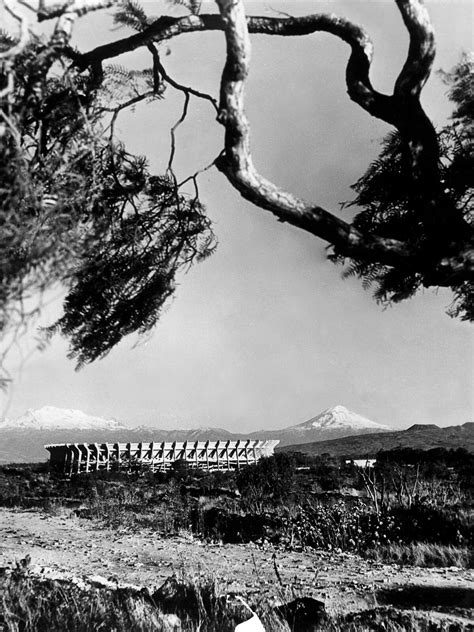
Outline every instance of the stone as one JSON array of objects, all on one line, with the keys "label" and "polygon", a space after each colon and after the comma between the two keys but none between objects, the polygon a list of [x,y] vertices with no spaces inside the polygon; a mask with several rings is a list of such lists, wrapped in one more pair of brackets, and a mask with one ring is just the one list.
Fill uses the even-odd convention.
[{"label": "stone", "polygon": [[329,619],[323,602],[309,597],[301,597],[281,606],[275,608],[276,613],[289,624],[290,629],[296,632],[318,632],[326,629],[327,625]]}]

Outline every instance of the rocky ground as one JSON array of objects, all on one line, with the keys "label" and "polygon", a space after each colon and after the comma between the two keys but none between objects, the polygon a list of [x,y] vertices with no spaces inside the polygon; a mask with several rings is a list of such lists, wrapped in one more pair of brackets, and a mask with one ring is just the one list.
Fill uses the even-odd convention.
[{"label": "rocky ground", "polygon": [[295,596],[312,596],[324,601],[329,613],[348,613],[390,603],[406,608],[414,608],[449,614],[459,621],[472,621],[474,614],[474,571],[456,568],[432,568],[402,567],[371,562],[350,554],[321,552],[288,552],[268,546],[205,543],[186,534],[164,539],[151,530],[136,532],[125,529],[114,531],[100,528],[95,522],[69,514],[51,515],[38,511],[12,510],[0,508],[0,567],[8,569],[27,556],[31,557],[30,570],[38,574],[109,580],[121,584],[157,587],[173,574],[190,577],[214,578],[222,592],[234,592],[255,600],[266,597],[272,603]]}]

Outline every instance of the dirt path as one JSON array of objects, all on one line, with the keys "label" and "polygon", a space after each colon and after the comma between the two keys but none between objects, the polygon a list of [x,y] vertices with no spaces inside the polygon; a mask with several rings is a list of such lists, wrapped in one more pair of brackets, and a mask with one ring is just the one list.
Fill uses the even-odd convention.
[{"label": "dirt path", "polygon": [[281,598],[282,589],[275,572],[273,554],[284,586],[298,595],[313,596],[324,600],[330,612],[347,612],[374,606],[377,601],[376,595],[380,590],[416,584],[425,590],[431,588],[456,594],[474,595],[474,571],[455,568],[431,569],[385,565],[370,562],[353,555],[322,552],[287,552],[268,547],[229,544],[221,545],[203,543],[186,535],[163,539],[150,530],[143,530],[138,533],[100,529],[94,522],[71,516],[50,516],[37,511],[11,510],[0,508],[0,567],[9,567],[27,555],[31,556],[31,566],[39,572],[44,567],[63,573],[81,577],[98,575],[119,582],[151,587],[161,585],[166,578],[173,574],[215,578],[223,592],[232,591],[247,595],[259,593],[277,601]]}]

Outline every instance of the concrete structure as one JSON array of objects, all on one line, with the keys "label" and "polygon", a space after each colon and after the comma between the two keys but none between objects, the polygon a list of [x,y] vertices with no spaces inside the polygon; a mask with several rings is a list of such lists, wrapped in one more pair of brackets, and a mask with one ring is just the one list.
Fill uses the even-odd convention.
[{"label": "concrete structure", "polygon": [[165,471],[170,469],[174,463],[179,462],[191,467],[209,470],[228,470],[237,469],[245,465],[254,464],[262,457],[272,455],[279,440],[247,440],[231,441],[226,441],[111,443],[83,443],[51,444],[43,446],[50,452],[50,463],[67,474],[105,470],[138,470]]},{"label": "concrete structure", "polygon": [[348,459],[344,462],[347,464],[351,464],[351,463],[357,467],[364,469],[369,468],[373,468],[376,462],[376,458],[368,458],[364,459]]}]

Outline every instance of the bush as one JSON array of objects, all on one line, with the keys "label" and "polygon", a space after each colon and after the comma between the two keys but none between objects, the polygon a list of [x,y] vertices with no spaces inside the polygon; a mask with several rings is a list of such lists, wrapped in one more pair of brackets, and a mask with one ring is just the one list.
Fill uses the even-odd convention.
[{"label": "bush", "polygon": [[221,541],[231,543],[255,542],[265,540],[279,541],[282,528],[282,522],[277,515],[268,513],[264,514],[240,513],[230,513],[222,508],[214,507],[208,510],[203,511],[197,508],[192,511],[192,527],[194,532],[213,541]]},{"label": "bush", "polygon": [[391,514],[398,527],[398,541],[408,543],[421,541],[436,544],[459,546],[474,544],[474,523],[472,512],[465,512],[461,510],[452,508],[443,509],[422,504],[415,504],[408,508],[404,507],[395,507],[391,510]]},{"label": "bush", "polygon": [[245,506],[250,509],[261,509],[269,505],[281,504],[288,500],[294,491],[295,481],[295,464],[291,456],[284,453],[278,453],[270,457],[262,458],[257,464],[243,468],[237,476],[236,483]]},{"label": "bush", "polygon": [[302,547],[359,552],[389,540],[389,534],[397,530],[392,515],[378,514],[369,506],[360,502],[350,504],[341,500],[331,504],[307,503],[293,514],[288,516],[285,521],[285,533],[281,541],[289,546],[298,545]]}]

